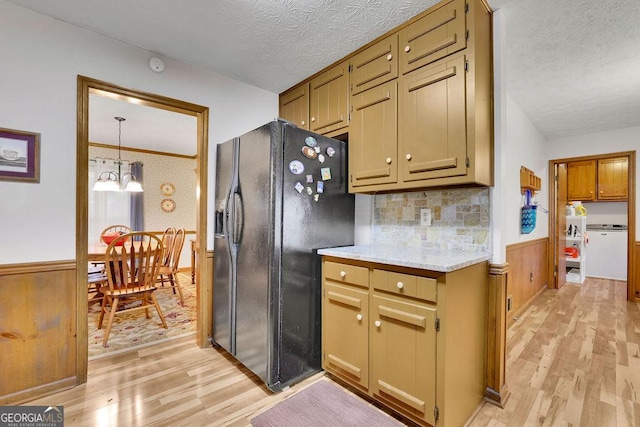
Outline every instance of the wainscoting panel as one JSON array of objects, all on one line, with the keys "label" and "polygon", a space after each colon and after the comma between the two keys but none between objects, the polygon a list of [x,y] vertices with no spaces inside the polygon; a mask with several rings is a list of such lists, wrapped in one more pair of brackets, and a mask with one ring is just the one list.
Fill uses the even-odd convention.
[{"label": "wainscoting panel", "polygon": [[73,386],[76,381],[76,261],[57,261],[51,262],[5,265],[0,265],[0,364],[3,373],[0,382],[0,405],[22,402],[56,390]]},{"label": "wainscoting panel", "polygon": [[507,283],[507,328],[511,325],[514,321],[531,303],[538,295],[548,288],[548,244],[548,237],[506,246],[506,259],[509,266],[509,279]]}]

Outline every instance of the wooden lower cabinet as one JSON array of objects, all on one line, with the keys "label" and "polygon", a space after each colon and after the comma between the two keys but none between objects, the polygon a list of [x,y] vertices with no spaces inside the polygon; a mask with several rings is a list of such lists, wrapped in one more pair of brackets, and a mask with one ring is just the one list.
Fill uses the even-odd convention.
[{"label": "wooden lower cabinet", "polygon": [[367,326],[369,309],[368,292],[327,283],[324,288],[323,301],[324,337],[332,337],[332,339],[323,341],[324,360],[326,365],[340,376],[366,390],[369,383],[369,367],[368,330]]},{"label": "wooden lower cabinet", "polygon": [[374,327],[371,332],[371,392],[376,398],[413,415],[433,425],[435,421],[434,409],[436,405],[435,399],[436,389],[436,307],[405,301],[380,295],[374,295],[372,301],[372,319]]},{"label": "wooden lower cabinet", "polygon": [[323,261],[323,367],[329,373],[420,425],[445,426],[456,426],[464,424],[482,402],[485,389],[486,319],[488,299],[488,267],[486,263],[479,263],[453,272],[445,273],[324,256]]}]

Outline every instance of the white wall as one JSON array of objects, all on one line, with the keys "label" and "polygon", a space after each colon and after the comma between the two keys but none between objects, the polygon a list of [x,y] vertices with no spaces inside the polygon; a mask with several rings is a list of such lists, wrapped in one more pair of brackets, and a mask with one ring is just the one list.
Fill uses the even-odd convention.
[{"label": "white wall", "polygon": [[[560,138],[548,141],[548,147],[547,151],[549,159],[558,159],[583,156],[598,155],[602,154],[626,151],[634,151],[640,149],[640,127],[632,127],[589,134]],[[640,168],[636,168],[636,212],[640,212],[640,174]],[[636,215],[636,241],[640,240],[640,216]]]},{"label": "white wall", "polygon": [[[212,206],[215,170],[215,145],[254,128],[277,117],[279,95],[164,57],[166,68],[162,74],[151,72],[147,61],[156,54],[32,12],[28,10],[0,0],[0,127],[41,133],[40,184],[0,181],[0,223],[3,229],[0,244],[0,264],[75,259],[76,135],[76,80],[78,74],[131,88],[210,107],[209,162],[209,205]],[[212,237],[208,236],[207,248],[213,247]]]},{"label": "white wall", "polygon": [[548,216],[538,207],[536,227],[530,234],[521,234],[520,219],[520,212],[524,202],[524,197],[521,193],[520,180],[520,167],[523,166],[531,170],[542,180],[541,191],[537,193],[535,200],[539,202],[541,207],[548,211],[548,189],[550,184],[548,177],[548,157],[547,153],[548,145],[544,138],[518,106],[507,94],[506,101],[506,143],[504,147],[506,151],[506,159],[502,166],[506,175],[506,180],[502,184],[504,193],[506,197],[506,215],[504,219],[506,227],[505,245],[542,238],[548,236]]}]

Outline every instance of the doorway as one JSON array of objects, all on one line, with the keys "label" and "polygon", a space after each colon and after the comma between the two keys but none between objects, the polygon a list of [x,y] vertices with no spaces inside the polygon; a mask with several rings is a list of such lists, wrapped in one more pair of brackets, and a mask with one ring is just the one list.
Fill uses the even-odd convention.
[{"label": "doorway", "polygon": [[566,243],[565,220],[565,205],[570,196],[567,193],[567,179],[566,166],[570,163],[589,161],[595,161],[608,158],[626,158],[628,163],[628,196],[626,212],[626,217],[628,225],[628,238],[626,243],[627,269],[627,301],[635,302],[639,296],[635,276],[634,254],[636,229],[635,210],[636,203],[635,199],[635,151],[623,152],[573,158],[549,160],[550,181],[557,184],[550,186],[550,203],[549,230],[553,245],[553,255],[550,259],[550,274],[549,283],[553,283],[556,290],[565,283],[564,273],[565,269],[565,249]]},{"label": "doorway", "polygon": [[[87,281],[88,225],[88,190],[89,136],[89,98],[91,94],[103,96],[126,102],[131,102],[146,106],[196,117],[197,126],[196,181],[196,224],[195,237],[197,242],[206,242],[207,196],[208,119],[208,108],[178,100],[122,87],[83,76],[78,76],[77,85],[78,112],[77,133],[77,167],[76,216],[77,307],[77,351],[76,358],[78,383],[86,382],[88,362],[88,338],[87,334],[88,304],[86,293]],[[211,281],[206,279],[206,262],[198,262],[196,276],[204,279],[196,285],[197,313],[197,324],[196,341],[201,348],[207,344],[209,328],[205,326],[211,322],[211,315],[206,308],[211,305]],[[198,243],[196,258],[205,261],[206,253],[206,245]]]}]

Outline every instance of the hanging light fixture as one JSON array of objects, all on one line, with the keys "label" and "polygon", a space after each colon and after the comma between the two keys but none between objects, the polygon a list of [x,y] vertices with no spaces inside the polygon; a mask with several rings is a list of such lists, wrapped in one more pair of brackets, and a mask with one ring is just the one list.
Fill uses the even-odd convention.
[{"label": "hanging light fixture", "polygon": [[[118,136],[118,158],[116,162],[118,166],[118,171],[107,171],[100,173],[93,188],[93,191],[116,191],[139,192],[144,192],[140,182],[136,180],[136,178],[129,170],[122,174],[122,167],[123,161],[121,158],[121,123],[127,119],[120,117],[114,117],[118,122],[119,131]],[[128,178],[127,184],[125,186],[124,181]]]}]

